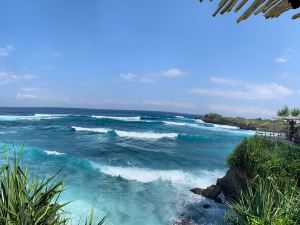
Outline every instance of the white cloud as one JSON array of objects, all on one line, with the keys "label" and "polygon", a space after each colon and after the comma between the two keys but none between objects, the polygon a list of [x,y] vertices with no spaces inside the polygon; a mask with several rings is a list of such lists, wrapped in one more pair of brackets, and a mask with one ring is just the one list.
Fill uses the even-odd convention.
[{"label": "white cloud", "polygon": [[215,97],[236,98],[239,99],[252,99],[253,97],[248,93],[241,91],[230,91],[226,90],[210,89],[200,88],[196,88],[189,91],[193,94],[196,94],[201,95]]},{"label": "white cloud", "polygon": [[189,109],[193,109],[197,107],[193,104],[189,102],[184,102],[168,101],[164,101],[152,100],[150,101],[143,101],[144,106],[145,105],[154,106],[167,107],[182,108]]},{"label": "white cloud", "polygon": [[219,105],[211,105],[210,104],[209,109],[217,113],[233,115],[238,116],[243,116],[258,117],[256,116],[265,117],[271,117],[276,115],[276,111],[271,110],[266,108],[256,107],[243,107],[237,106]]},{"label": "white cloud", "polygon": [[18,95],[17,93],[16,99],[43,99],[45,98],[41,97],[35,95],[29,94],[19,93]]},{"label": "white cloud", "polygon": [[120,80],[127,82],[129,82],[136,81],[138,78],[135,74],[131,73],[122,73],[124,74],[120,74],[119,79]]},{"label": "white cloud", "polygon": [[238,85],[242,83],[242,82],[238,80],[230,79],[221,77],[217,77],[213,76],[211,78],[210,76],[210,81],[217,84],[224,84],[231,85],[235,86],[233,85]]},{"label": "white cloud", "polygon": [[116,79],[116,81],[135,82],[150,83],[154,83],[162,77],[174,78],[177,77],[183,76],[186,74],[181,70],[176,68],[172,68],[167,70],[154,73],[147,74],[141,75],[136,75],[132,73],[123,73],[119,75],[118,79]]},{"label": "white cloud", "polygon": [[0,47],[0,57],[4,57],[9,55],[11,51],[13,51],[15,49],[13,45],[7,45],[3,47]]},{"label": "white cloud", "polygon": [[171,68],[171,69],[164,71],[161,72],[162,76],[173,77],[185,76],[184,75],[185,73],[181,70],[177,68]]},{"label": "white cloud", "polygon": [[237,99],[252,100],[270,100],[283,99],[291,95],[297,91],[276,83],[264,84],[253,84],[237,80],[221,78],[217,77],[210,77],[210,81],[214,83],[227,85],[231,85],[235,86],[234,89],[227,89],[221,88],[223,89],[207,88],[197,88],[190,90],[190,93],[195,94],[214,97],[227,98]]},{"label": "white cloud", "polygon": [[160,109],[167,110],[171,108],[182,109],[196,109],[197,107],[193,104],[189,102],[177,101],[170,101],[150,100],[146,100],[142,101],[138,100],[118,100],[110,99],[106,99],[102,101],[104,102],[102,103],[107,104],[111,106],[115,106],[120,107],[118,106],[122,105],[126,107],[132,107],[136,108],[142,106],[152,110],[155,109]]},{"label": "white cloud", "polygon": [[20,89],[25,92],[34,92],[42,90],[40,88],[32,87],[24,87]]},{"label": "white cloud", "polygon": [[9,83],[13,83],[26,80],[30,80],[36,78],[36,76],[30,75],[16,75],[16,74],[4,71],[0,71],[0,85],[9,84]]},{"label": "white cloud", "polygon": [[274,59],[276,63],[283,64],[288,62],[288,58],[286,56],[282,56]]}]

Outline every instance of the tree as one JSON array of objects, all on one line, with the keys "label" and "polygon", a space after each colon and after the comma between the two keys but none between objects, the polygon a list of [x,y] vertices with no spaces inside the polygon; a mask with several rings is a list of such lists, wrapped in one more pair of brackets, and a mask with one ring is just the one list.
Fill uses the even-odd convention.
[{"label": "tree", "polygon": [[288,116],[290,115],[290,111],[288,107],[289,106],[284,106],[282,109],[278,110],[277,114],[279,117],[283,117]]}]

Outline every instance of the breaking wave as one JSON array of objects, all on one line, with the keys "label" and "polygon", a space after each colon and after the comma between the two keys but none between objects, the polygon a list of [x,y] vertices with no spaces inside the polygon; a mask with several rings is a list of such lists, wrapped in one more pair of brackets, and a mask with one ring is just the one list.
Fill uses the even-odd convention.
[{"label": "breaking wave", "polygon": [[58,156],[61,155],[65,155],[65,153],[61,153],[56,151],[52,151],[44,150],[44,152],[48,155],[54,155]]},{"label": "breaking wave", "polygon": [[3,121],[8,121],[25,120],[33,120],[50,119],[56,119],[64,117],[69,116],[68,114],[36,114],[32,115],[0,115],[0,120]]},{"label": "breaking wave", "polygon": [[120,121],[128,121],[132,122],[141,121],[141,117],[122,117],[106,116],[100,116],[92,115],[92,118],[103,119],[119,120]]},{"label": "breaking wave", "polygon": [[141,139],[160,139],[165,138],[174,139],[178,137],[178,134],[176,133],[165,133],[147,132],[141,132],[125,131],[115,130],[115,132],[117,135],[117,136],[126,138]]},{"label": "breaking wave", "polygon": [[170,182],[174,184],[187,184],[192,186],[201,187],[206,187],[215,182],[217,178],[223,176],[224,172],[218,170],[212,171],[204,171],[206,170],[201,171],[197,174],[193,174],[179,170],[155,170],[142,168],[132,167],[122,167],[106,166],[102,166],[91,161],[92,166],[97,169],[101,172],[108,175],[115,177],[121,177],[124,179],[131,181],[135,181],[143,183],[147,183],[157,181],[157,180],[166,181]]},{"label": "breaking wave", "polygon": [[106,128],[88,128],[82,127],[72,126],[72,130],[73,129],[78,132],[87,132],[102,133],[107,133],[113,130]]},{"label": "breaking wave", "polygon": [[202,127],[197,124],[188,123],[178,122],[164,121],[163,122],[164,124],[172,126],[187,126],[191,127],[196,128]]}]

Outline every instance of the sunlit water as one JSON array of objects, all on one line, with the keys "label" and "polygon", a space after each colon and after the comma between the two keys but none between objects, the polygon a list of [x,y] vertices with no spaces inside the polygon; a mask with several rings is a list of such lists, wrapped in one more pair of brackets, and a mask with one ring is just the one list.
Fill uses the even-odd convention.
[{"label": "sunlit water", "polygon": [[1,108],[0,113],[0,139],[1,145],[20,147],[25,143],[24,164],[30,167],[32,171],[41,177],[53,175],[61,169],[60,176],[64,178],[64,184],[67,189],[62,197],[61,201],[76,200],[66,208],[71,213],[74,223],[84,219],[93,206],[99,218],[110,211],[109,224],[116,225],[163,225],[176,223],[181,216],[192,217],[196,224],[221,224],[225,207],[211,202],[212,208],[206,209],[200,206],[209,200],[188,192],[192,188],[209,186],[226,172],[226,158],[237,144],[246,136],[253,135],[252,131],[245,131],[232,127],[207,124],[190,116],[170,113],[69,109],[9,109]]}]

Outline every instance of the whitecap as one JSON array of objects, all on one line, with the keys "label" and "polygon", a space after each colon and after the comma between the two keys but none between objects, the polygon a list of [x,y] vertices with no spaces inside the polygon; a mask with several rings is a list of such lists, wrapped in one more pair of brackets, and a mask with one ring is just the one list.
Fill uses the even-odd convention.
[{"label": "whitecap", "polygon": [[78,132],[88,132],[103,133],[107,133],[113,130],[106,128],[88,128],[82,127],[72,126],[72,130],[73,129]]},{"label": "whitecap", "polygon": [[100,116],[92,115],[92,118],[105,119],[117,120],[121,121],[125,121],[132,122],[141,121],[141,117],[122,117],[106,116]]},{"label": "whitecap", "polygon": [[235,130],[239,130],[240,128],[236,126],[225,125],[217,124],[210,124],[217,128],[226,129]]},{"label": "whitecap", "polygon": [[33,120],[50,119],[56,119],[64,117],[69,115],[65,114],[35,114],[33,115],[0,115],[0,120],[4,121],[8,121],[25,120]]},{"label": "whitecap", "polygon": [[197,187],[204,188],[216,182],[217,178],[224,176],[224,172],[218,170],[212,171],[205,171],[207,170],[200,171],[196,174],[193,174],[179,170],[155,170],[143,168],[131,167],[122,167],[106,166],[102,166],[91,161],[92,166],[100,171],[105,174],[115,177],[121,177],[124,179],[131,181],[135,181],[143,183],[147,183],[157,181],[157,180],[166,181],[170,182],[174,184],[184,184],[193,187]]},{"label": "whitecap", "polygon": [[44,150],[44,152],[48,155],[53,155],[57,156],[61,155],[65,155],[65,153],[61,153],[56,151],[52,151]]},{"label": "whitecap", "polygon": [[165,138],[174,139],[179,136],[178,135],[177,133],[164,133],[146,132],[141,132],[127,131],[115,130],[116,135],[120,137],[128,138],[139,139],[160,139]]},{"label": "whitecap", "polygon": [[197,124],[188,123],[178,122],[164,121],[163,122],[164,124],[172,126],[187,126],[195,128],[199,128],[200,126]]},{"label": "whitecap", "polygon": [[196,122],[201,123],[205,123],[203,120],[199,119],[195,119]]}]

